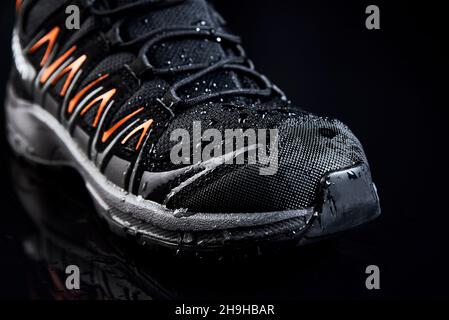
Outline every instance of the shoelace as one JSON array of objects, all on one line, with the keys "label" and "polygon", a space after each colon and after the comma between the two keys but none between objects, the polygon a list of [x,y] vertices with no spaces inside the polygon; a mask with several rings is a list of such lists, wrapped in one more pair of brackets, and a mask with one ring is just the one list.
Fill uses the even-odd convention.
[{"label": "shoelace", "polygon": [[[174,26],[159,28],[143,34],[127,41],[123,40],[121,33],[122,28],[134,15],[145,10],[156,10],[180,4],[186,0],[140,0],[110,9],[95,8],[95,2],[90,10],[93,15],[112,18],[130,14],[125,18],[119,18],[112,28],[106,35],[108,40],[112,46],[127,47],[134,47],[140,49],[137,60],[125,66],[139,82],[147,77],[157,75],[176,75],[184,73],[190,73],[170,87],[165,96],[158,100],[165,107],[173,111],[181,106],[191,106],[212,100],[233,96],[269,97],[276,93],[283,97],[282,92],[270,83],[268,79],[256,71],[251,61],[247,58],[244,50],[240,44],[240,37],[219,31],[211,27],[205,26]],[[185,39],[199,38],[212,40],[218,43],[226,43],[234,46],[238,53],[237,57],[225,57],[217,62],[182,65],[177,67],[159,68],[154,67],[149,60],[147,53],[157,44],[174,38]],[[179,89],[217,70],[225,70],[248,76],[255,80],[261,86],[257,88],[238,88],[200,94],[196,97],[183,99],[178,94]]]}]

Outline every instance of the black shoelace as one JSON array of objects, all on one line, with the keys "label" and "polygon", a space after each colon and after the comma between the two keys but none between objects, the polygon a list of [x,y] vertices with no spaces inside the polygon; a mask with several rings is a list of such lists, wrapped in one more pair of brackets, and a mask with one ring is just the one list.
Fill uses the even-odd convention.
[{"label": "black shoelace", "polygon": [[[91,7],[91,14],[118,20],[107,34],[107,38],[111,44],[123,48],[130,47],[139,48],[138,59],[126,66],[139,82],[147,77],[158,75],[178,75],[184,73],[189,74],[172,85],[162,99],[157,100],[169,109],[173,110],[182,106],[191,106],[216,99],[235,96],[270,97],[275,93],[283,97],[282,92],[270,83],[266,77],[258,73],[240,45],[240,38],[225,32],[218,31],[208,26],[174,26],[159,28],[143,34],[129,40],[123,40],[121,33],[122,27],[129,20],[145,10],[156,10],[180,4],[186,0],[140,0],[110,9]],[[156,45],[172,39],[195,39],[195,38],[212,40],[218,43],[226,43],[235,47],[238,56],[232,57],[225,57],[217,62],[182,65],[176,67],[158,68],[153,66],[149,60],[147,53]],[[206,93],[190,98],[183,99],[178,94],[179,89],[217,70],[230,71],[251,77],[259,84],[258,88],[238,88]],[[127,18],[118,18],[127,14]]]}]

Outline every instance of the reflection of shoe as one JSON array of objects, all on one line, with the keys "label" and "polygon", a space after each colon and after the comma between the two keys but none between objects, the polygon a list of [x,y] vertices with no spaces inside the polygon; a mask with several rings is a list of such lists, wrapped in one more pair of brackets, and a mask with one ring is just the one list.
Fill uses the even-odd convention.
[{"label": "reflection of shoe", "polygon": [[[61,299],[70,300],[84,299],[109,300],[113,299],[128,300],[166,299],[175,297],[175,293],[164,287],[153,276],[160,267],[153,263],[149,266],[136,259],[137,255],[127,243],[109,233],[92,213],[91,206],[87,205],[86,196],[79,187],[79,179],[72,178],[76,182],[61,189],[57,186],[65,180],[59,173],[71,173],[70,171],[54,170],[32,166],[19,160],[11,158],[10,169],[14,189],[26,212],[31,219],[23,219],[23,221],[32,221],[32,228],[24,224],[23,244],[24,250],[31,263],[27,263],[29,270],[29,284],[33,299]],[[80,270],[80,290],[66,290],[65,283],[67,276],[65,270],[68,265],[76,265]]]},{"label": "reflection of shoe", "polygon": [[[354,135],[340,122],[314,116],[292,106],[278,89],[254,70],[235,37],[227,32],[221,17],[204,0],[118,1],[97,1],[81,9],[81,30],[68,30],[65,25],[67,1],[55,0],[25,1],[17,3],[18,19],[13,38],[15,65],[10,82],[7,109],[9,139],[15,151],[33,160],[48,164],[67,164],[76,168],[82,175],[100,213],[119,234],[128,234],[142,243],[162,245],[178,249],[197,251],[265,245],[286,241],[299,244],[351,228],[374,218],[380,213],[378,199],[362,147]],[[278,167],[275,175],[260,175],[261,164],[226,165],[217,160],[190,165],[174,164],[170,159],[171,149],[178,143],[170,140],[171,133],[177,129],[192,131],[194,121],[201,121],[202,130],[216,128],[222,132],[226,129],[279,129]],[[251,146],[241,149],[248,155]],[[235,157],[238,152],[225,155]]]}]

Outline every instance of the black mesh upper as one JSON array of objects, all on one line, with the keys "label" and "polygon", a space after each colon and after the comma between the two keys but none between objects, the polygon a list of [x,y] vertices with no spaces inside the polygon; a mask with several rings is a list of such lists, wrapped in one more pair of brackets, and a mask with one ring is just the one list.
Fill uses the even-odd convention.
[{"label": "black mesh upper", "polygon": [[[139,173],[146,171],[163,172],[181,167],[170,162],[170,151],[176,143],[169,140],[172,130],[183,128],[191,132],[194,121],[201,121],[203,131],[214,127],[222,132],[226,129],[265,129],[278,128],[280,135],[279,167],[276,175],[260,176],[258,165],[228,165],[220,167],[192,183],[169,199],[167,206],[171,208],[187,208],[192,211],[213,212],[246,212],[282,210],[304,208],[314,205],[322,177],[328,172],[350,167],[360,163],[366,163],[366,159],[359,141],[342,122],[310,115],[278,96],[263,98],[252,98],[239,96],[217,99],[176,111],[176,117],[170,120],[170,114],[155,100],[162,98],[171,85],[190,74],[154,76],[138,85],[124,76],[124,65],[132,62],[138,53],[138,48],[116,50],[96,59],[89,72],[84,72],[77,88],[82,88],[100,76],[108,73],[113,75],[101,85],[118,88],[116,103],[105,118],[104,127],[109,128],[120,119],[141,107],[145,107],[141,120],[151,118],[155,120],[153,130],[141,155]],[[124,29],[123,38],[132,39],[156,28],[179,25],[192,26],[212,26],[218,31],[226,30],[205,0],[187,0],[180,5],[138,14],[129,19]],[[168,40],[150,49],[147,55],[154,67],[175,67],[202,62],[213,63],[225,57],[236,56],[236,51],[222,42],[211,39],[186,39]],[[259,88],[258,82],[247,75],[223,70],[217,70],[193,82],[178,92],[182,98],[191,98],[231,88]],[[60,0],[38,0],[28,15],[29,30],[34,30],[53,12],[61,7]],[[135,161],[137,153],[133,152],[138,136],[123,145],[119,144],[113,149],[113,154],[130,161]],[[81,32],[92,34],[89,41],[94,41],[96,27],[107,33],[109,25],[97,21],[85,20]],[[92,137],[96,130],[89,129],[97,110],[93,109],[78,119],[78,123]],[[133,0],[101,0],[111,6],[122,4]],[[79,38],[76,32],[69,36],[68,45]],[[80,51],[89,44],[79,43]],[[183,181],[175,181],[171,187],[175,187]],[[98,144],[99,152],[105,146]]]},{"label": "black mesh upper", "polygon": [[[273,211],[291,209],[306,208],[315,204],[321,180],[325,174],[329,172],[351,167],[357,164],[366,163],[366,159],[361,144],[345,125],[338,121],[308,115],[290,116],[283,114],[274,114],[263,117],[261,115],[257,121],[253,114],[249,116],[247,121],[253,121],[256,128],[268,128],[275,127],[279,129],[279,161],[276,175],[260,175],[260,165],[225,165],[204,176],[178,193],[168,202],[168,206],[172,208],[184,207],[194,211],[205,212],[242,212]],[[167,141],[170,129],[159,142],[159,153],[168,153],[172,146]],[[228,128],[238,125],[234,121],[239,117],[233,114],[226,123]],[[173,130],[180,124],[172,124]],[[192,122],[186,119],[186,124]]]}]

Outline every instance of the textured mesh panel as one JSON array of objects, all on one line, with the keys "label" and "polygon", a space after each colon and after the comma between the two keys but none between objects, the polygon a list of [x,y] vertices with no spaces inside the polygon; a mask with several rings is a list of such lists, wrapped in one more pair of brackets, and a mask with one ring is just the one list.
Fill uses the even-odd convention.
[{"label": "textured mesh panel", "polygon": [[243,129],[252,128],[275,128],[280,123],[288,118],[288,113],[284,112],[277,112],[272,110],[268,112],[256,110],[250,106],[238,106],[230,104],[210,104],[209,103],[186,111],[172,120],[164,134],[159,139],[155,147],[154,151],[157,156],[152,160],[156,160],[151,169],[153,171],[162,171],[174,169],[178,166],[172,164],[170,158],[170,151],[177,142],[170,141],[170,136],[172,131],[180,128],[186,129],[192,137],[193,124],[196,121],[201,121],[201,126],[203,131],[212,128],[217,129],[224,134],[225,129],[232,129],[239,128]]},{"label": "textured mesh panel", "polygon": [[306,208],[314,205],[322,177],[329,172],[353,166],[366,161],[362,148],[358,140],[345,125],[338,121],[308,116],[301,119],[289,119],[279,128],[280,140],[279,169],[275,175],[267,176],[259,175],[259,165],[225,165],[202,178],[179,193],[169,202],[169,207],[182,207],[201,212],[248,212],[284,210]]},{"label": "textured mesh panel", "polygon": [[[126,104],[119,109],[111,118],[110,123],[114,123],[135,110],[139,108],[144,107],[148,112],[155,113],[157,104],[155,102],[155,98],[161,96],[165,91],[167,87],[166,83],[162,81],[154,80],[156,81],[149,81],[145,82],[139,90],[128,100]],[[109,122],[109,120],[106,121]]]},{"label": "textured mesh panel", "polygon": [[174,7],[164,8],[150,12],[146,15],[137,19],[135,19],[133,23],[130,23],[127,29],[129,37],[134,37],[140,35],[145,32],[166,26],[182,25],[189,26],[198,26],[203,20],[207,25],[211,25],[213,22],[209,13],[208,7],[204,0],[186,0],[185,2]]},{"label": "textured mesh panel", "polygon": [[96,79],[99,75],[103,75],[107,73],[113,73],[117,71],[122,68],[124,64],[129,63],[134,60],[134,55],[130,53],[117,53],[107,57],[97,65],[94,69],[83,81],[81,87],[83,87],[92,81]]},{"label": "textured mesh panel", "polygon": [[[152,64],[157,67],[164,68],[171,68],[175,69],[180,66],[199,63],[213,63],[225,58],[233,55],[223,42],[217,42],[215,38],[207,39],[191,37],[194,39],[184,39],[176,38],[174,41],[169,39],[157,44],[150,49],[147,55]],[[145,15],[134,20],[123,27],[123,37],[132,39],[161,27],[186,26],[191,26],[211,27],[216,31],[221,31],[221,26],[216,23],[213,16],[210,11],[206,1],[202,0],[188,0],[176,6],[153,11]],[[234,73],[230,72],[226,73],[222,72],[214,78],[216,79],[209,78],[209,82],[219,83],[226,80],[229,89],[242,87]],[[196,93],[197,86],[190,86],[190,93],[193,97]]]}]

